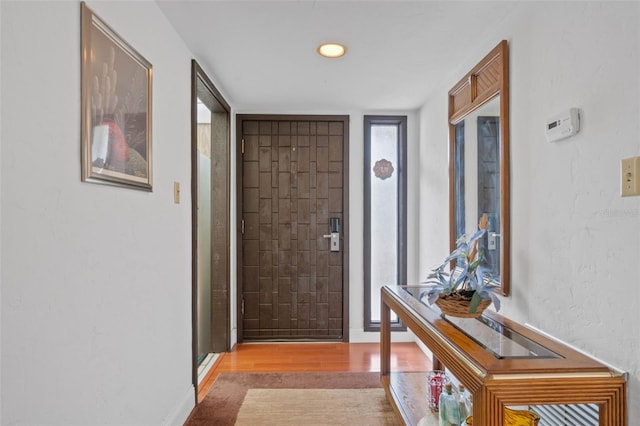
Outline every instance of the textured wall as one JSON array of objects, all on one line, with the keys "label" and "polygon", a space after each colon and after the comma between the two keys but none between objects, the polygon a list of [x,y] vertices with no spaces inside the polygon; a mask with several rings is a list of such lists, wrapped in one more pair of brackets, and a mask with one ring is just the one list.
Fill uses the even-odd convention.
[{"label": "textured wall", "polygon": [[[640,197],[621,198],[619,194],[619,163],[622,158],[640,155],[639,119],[640,115],[640,3],[553,2],[553,14],[549,10],[550,3],[527,2],[519,5],[501,27],[489,30],[483,45],[463,53],[460,64],[452,64],[452,76],[421,110],[421,260],[421,273],[425,274],[447,252],[446,227],[446,210],[433,212],[432,204],[446,205],[447,120],[446,91],[502,38],[510,41],[511,139],[512,296],[503,302],[504,314],[518,320],[529,323],[601,359],[630,372],[629,393],[630,424],[634,425],[640,413],[640,332],[637,325],[640,321]],[[582,109],[582,129],[576,137],[548,144],[544,132],[544,120],[570,107]]]}]

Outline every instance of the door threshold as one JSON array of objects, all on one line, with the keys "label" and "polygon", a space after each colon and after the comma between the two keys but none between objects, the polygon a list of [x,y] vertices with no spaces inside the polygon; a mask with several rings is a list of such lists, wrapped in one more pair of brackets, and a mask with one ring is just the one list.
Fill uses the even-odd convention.
[{"label": "door threshold", "polygon": [[209,353],[198,367],[198,384],[200,384],[202,380],[206,377],[208,373],[214,364],[216,359],[219,357],[220,353]]}]

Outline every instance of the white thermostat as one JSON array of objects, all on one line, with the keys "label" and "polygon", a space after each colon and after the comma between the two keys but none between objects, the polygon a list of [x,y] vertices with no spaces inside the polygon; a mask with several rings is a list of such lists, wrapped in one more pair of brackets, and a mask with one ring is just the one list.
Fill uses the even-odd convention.
[{"label": "white thermostat", "polygon": [[546,136],[548,141],[552,142],[567,138],[576,134],[580,128],[580,113],[578,108],[571,108],[549,119],[546,124]]}]

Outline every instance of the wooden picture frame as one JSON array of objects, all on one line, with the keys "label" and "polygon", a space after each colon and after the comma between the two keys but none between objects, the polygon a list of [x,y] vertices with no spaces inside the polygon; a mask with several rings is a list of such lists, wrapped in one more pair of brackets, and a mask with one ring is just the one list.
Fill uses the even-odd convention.
[{"label": "wooden picture frame", "polygon": [[81,125],[81,147],[82,181],[115,185],[150,191],[152,190],[152,140],[151,135],[152,113],[152,65],[125,41],[82,2],[81,7],[81,93],[82,100]]}]

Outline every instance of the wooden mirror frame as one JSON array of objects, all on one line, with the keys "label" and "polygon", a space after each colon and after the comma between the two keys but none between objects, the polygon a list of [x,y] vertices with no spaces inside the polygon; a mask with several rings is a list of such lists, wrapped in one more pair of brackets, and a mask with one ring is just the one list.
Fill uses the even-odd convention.
[{"label": "wooden mirror frame", "polygon": [[456,229],[455,222],[456,214],[455,191],[455,125],[461,121],[469,114],[496,97],[500,95],[500,146],[499,163],[500,173],[500,243],[501,247],[500,260],[500,281],[503,295],[508,297],[510,290],[510,220],[509,213],[510,209],[509,194],[510,179],[509,160],[509,91],[508,44],[507,40],[502,40],[499,44],[462,78],[448,93],[449,103],[448,119],[449,123],[449,161],[450,247],[452,251],[456,248]]}]

